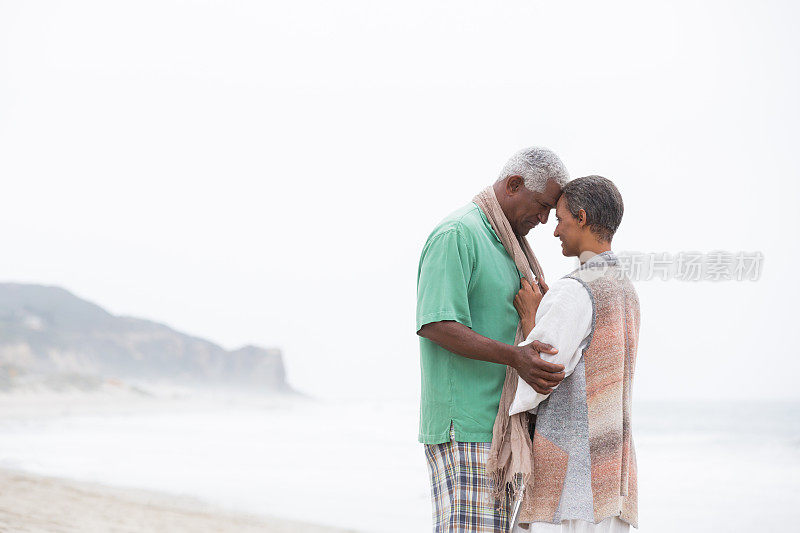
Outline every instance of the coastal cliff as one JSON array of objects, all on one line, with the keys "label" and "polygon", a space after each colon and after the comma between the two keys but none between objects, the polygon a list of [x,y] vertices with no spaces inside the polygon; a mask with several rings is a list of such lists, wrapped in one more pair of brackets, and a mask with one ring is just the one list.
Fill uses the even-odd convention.
[{"label": "coastal cliff", "polygon": [[82,299],[59,287],[3,282],[0,286],[0,391],[23,388],[72,389],[92,390],[109,384],[122,385],[129,383],[166,383],[183,386],[208,386],[241,388],[263,392],[293,392],[286,382],[282,354],[279,349],[248,346],[229,351],[207,340],[178,332],[163,324],[143,319],[113,315],[98,305]]}]

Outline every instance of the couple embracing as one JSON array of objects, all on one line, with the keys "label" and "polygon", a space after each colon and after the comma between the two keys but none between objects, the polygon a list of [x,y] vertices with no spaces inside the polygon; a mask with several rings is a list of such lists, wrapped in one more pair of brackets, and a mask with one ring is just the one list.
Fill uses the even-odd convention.
[{"label": "couple embracing", "polygon": [[[517,152],[506,164],[496,182],[438,224],[425,242],[418,269],[416,327],[420,337],[421,391],[419,440],[424,446],[431,482],[434,532],[540,533],[545,532],[626,532],[637,525],[636,459],[631,434],[631,389],[638,340],[639,304],[636,292],[610,247],[623,215],[623,199],[612,181],[596,175],[571,180],[560,158],[547,148],[533,147]],[[579,258],[580,268],[548,284],[525,236],[539,223],[546,223],[553,208],[558,221],[553,235],[560,240],[563,255]]]}]

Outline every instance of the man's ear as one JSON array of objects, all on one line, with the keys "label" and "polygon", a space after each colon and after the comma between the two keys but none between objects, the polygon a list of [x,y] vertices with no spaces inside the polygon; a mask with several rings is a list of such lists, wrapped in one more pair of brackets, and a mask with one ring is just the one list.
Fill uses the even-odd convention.
[{"label": "man's ear", "polygon": [[520,191],[520,189],[524,187],[524,180],[521,176],[517,175],[512,175],[507,177],[506,184],[506,193],[509,195],[515,194]]},{"label": "man's ear", "polygon": [[587,221],[587,216],[585,210],[581,209],[580,210],[578,214],[578,223],[579,227],[583,228],[586,225]]}]

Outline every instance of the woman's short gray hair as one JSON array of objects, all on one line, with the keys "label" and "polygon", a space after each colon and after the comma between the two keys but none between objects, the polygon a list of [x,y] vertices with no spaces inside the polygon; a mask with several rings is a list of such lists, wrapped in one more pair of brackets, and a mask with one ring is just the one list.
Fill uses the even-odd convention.
[{"label": "woman's short gray hair", "polygon": [[581,208],[586,214],[586,223],[590,230],[603,240],[609,243],[620,224],[624,210],[624,204],[620,193],[611,180],[597,175],[591,175],[573,180],[563,188],[562,195],[572,216],[578,219]]},{"label": "woman's short gray hair", "polygon": [[522,177],[526,188],[532,191],[543,192],[547,181],[551,179],[555,181],[562,187],[569,181],[569,175],[563,163],[555,153],[547,148],[534,146],[521,150],[513,155],[504,166],[498,179],[502,180],[509,176],[518,175]]}]

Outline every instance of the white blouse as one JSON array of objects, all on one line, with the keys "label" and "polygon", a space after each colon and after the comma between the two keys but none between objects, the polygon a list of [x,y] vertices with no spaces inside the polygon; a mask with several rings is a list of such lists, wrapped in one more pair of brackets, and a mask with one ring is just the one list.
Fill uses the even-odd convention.
[{"label": "white blouse", "polygon": [[[629,533],[630,529],[629,524],[615,516],[607,518],[596,524],[581,520],[576,519],[563,521],[559,524],[555,524],[543,522],[535,522],[531,524],[515,525],[511,533]],[[530,526],[524,530],[523,526]]]}]

